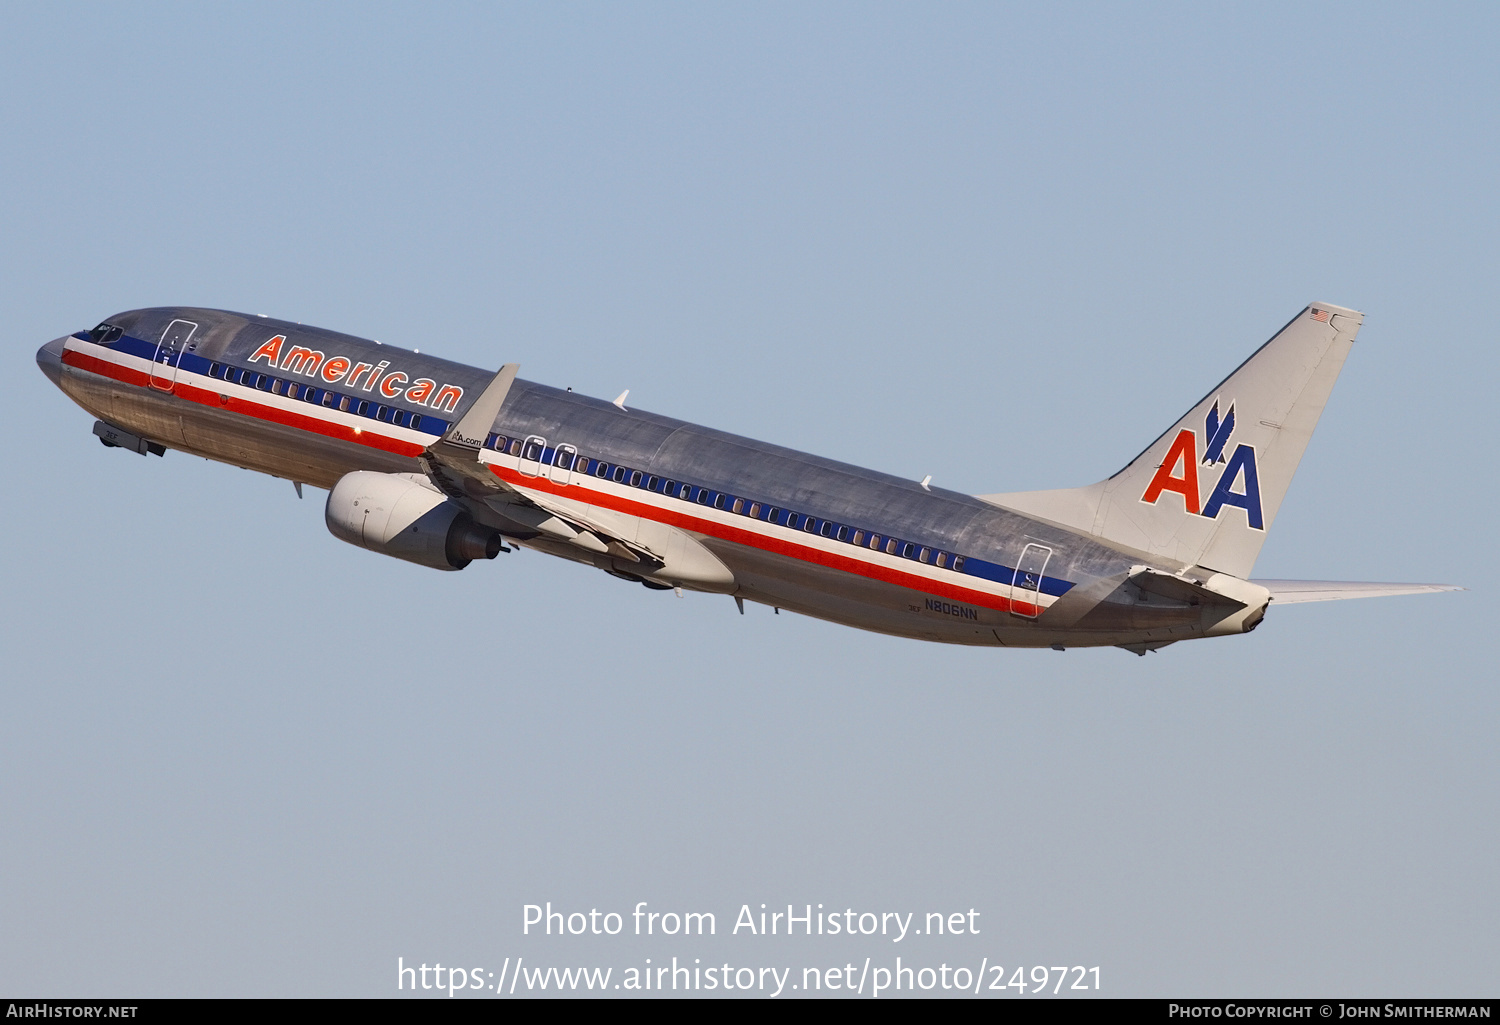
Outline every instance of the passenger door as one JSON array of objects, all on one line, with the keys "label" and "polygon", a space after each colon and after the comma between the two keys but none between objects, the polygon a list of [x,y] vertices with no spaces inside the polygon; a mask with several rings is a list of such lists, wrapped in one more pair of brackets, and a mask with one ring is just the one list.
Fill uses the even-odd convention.
[{"label": "passenger door", "polygon": [[177,319],[171,322],[163,333],[155,354],[150,375],[150,386],[168,392],[173,390],[181,354],[189,347],[190,340],[198,325],[193,322]]},{"label": "passenger door", "polygon": [[1052,553],[1051,547],[1031,542],[1025,546],[1017,563],[1013,580],[1011,599],[1011,613],[1027,618],[1036,618],[1040,613],[1039,595],[1046,565]]}]

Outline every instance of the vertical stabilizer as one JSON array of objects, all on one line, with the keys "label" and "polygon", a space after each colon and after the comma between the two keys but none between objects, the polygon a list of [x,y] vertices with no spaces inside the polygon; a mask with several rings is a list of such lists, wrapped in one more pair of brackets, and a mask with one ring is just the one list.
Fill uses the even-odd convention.
[{"label": "vertical stabilizer", "polygon": [[986,501],[1095,536],[1108,543],[1154,555],[1185,567],[1196,565],[1247,578],[1361,324],[1362,313],[1317,302],[1306,308],[1128,465],[1107,480],[1084,488],[980,496]]}]

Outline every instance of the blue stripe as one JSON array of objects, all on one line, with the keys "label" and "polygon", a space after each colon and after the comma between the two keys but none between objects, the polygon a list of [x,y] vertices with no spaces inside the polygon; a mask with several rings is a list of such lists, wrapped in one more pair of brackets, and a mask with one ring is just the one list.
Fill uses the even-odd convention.
[{"label": "blue stripe", "polygon": [[[963,556],[963,567],[956,571],[961,575],[970,575],[1008,586],[1014,584],[1015,568],[969,556]],[[178,369],[209,377],[211,364],[216,362],[237,372],[246,369],[274,378],[274,373],[236,365],[223,360],[211,360],[192,352],[181,352],[177,359]],[[157,343],[125,335],[106,346],[111,349],[125,352],[153,362],[158,348]],[[410,428],[424,433],[441,435],[451,426],[447,420],[418,413],[407,408],[412,414]],[[1039,585],[1041,593],[1058,598],[1071,589],[1073,583],[1059,578],[1044,577]],[[720,492],[693,486],[687,502],[713,507],[714,499]],[[766,522],[772,503],[724,493],[727,507],[737,497],[743,498],[747,509],[752,500],[762,505],[761,521]],[[798,525],[795,530],[801,534],[804,517],[811,515],[782,509],[777,518],[778,525],[786,526],[788,517],[795,516]],[[374,410],[381,404],[400,409],[393,400],[364,399],[369,402],[370,418],[374,420]],[[556,449],[548,445],[540,455],[540,460],[545,467],[555,460]],[[299,379],[296,383],[317,392],[315,404],[321,405],[322,395],[331,389],[320,389]],[[851,532],[866,529],[830,521],[831,527],[830,536],[836,536],[839,527],[847,526]],[[658,476],[658,494],[666,479],[665,476],[642,473],[642,488],[652,476]],[[335,391],[335,408],[339,398],[346,396],[359,401],[359,395]],[[487,447],[500,448],[496,441],[503,436],[492,435],[487,441]],[[706,503],[697,503],[698,494],[705,491],[709,494]],[[933,552],[952,550],[940,545],[929,545]],[[627,484],[634,469],[627,466],[625,480]],[[611,464],[607,479],[612,480],[616,464]],[[90,340],[83,331],[74,336]],[[908,542],[903,539],[896,539],[903,548]],[[866,530],[869,535],[881,532]],[[813,516],[821,524],[823,518]],[[893,536],[881,534],[884,539]]]},{"label": "blue stripe", "polygon": [[153,361],[158,347],[157,343],[133,337],[127,334],[105,347],[114,350],[123,351],[149,361]]},{"label": "blue stripe", "polygon": [[[334,391],[335,402],[346,396],[357,401],[367,401],[372,414],[367,418],[374,419],[373,411],[382,405],[412,413],[409,428],[427,434],[443,434],[450,425],[446,420],[415,411],[393,399],[362,397],[358,394]],[[252,367],[242,367],[224,360],[211,360],[194,352],[186,351],[178,354],[174,365],[180,370],[208,377],[214,362],[237,372],[246,369],[265,376],[269,380],[278,379],[289,381],[293,379],[278,376],[268,368],[263,370]],[[124,352],[151,362],[155,361],[159,343],[125,335],[106,346],[111,350]],[[322,394],[333,390],[320,388],[299,378],[294,381],[306,389],[316,390],[316,404],[321,404]],[[84,331],[74,336],[91,341]]]},{"label": "blue stripe", "polygon": [[[1015,569],[976,558],[966,557],[963,568],[961,572],[973,575],[1005,585],[1011,585],[1015,577]],[[1052,596],[1062,596],[1073,586],[1073,582],[1051,577],[1043,577],[1040,586],[1041,592]]]}]

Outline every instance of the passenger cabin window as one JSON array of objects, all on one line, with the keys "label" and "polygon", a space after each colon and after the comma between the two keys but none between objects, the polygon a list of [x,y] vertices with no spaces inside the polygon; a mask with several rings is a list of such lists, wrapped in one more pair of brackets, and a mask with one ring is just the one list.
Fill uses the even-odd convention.
[{"label": "passenger cabin window", "polygon": [[[540,440],[521,441],[493,433],[486,438],[485,447],[516,455],[545,462],[550,457],[556,467],[594,476],[703,505],[783,526],[891,555],[962,573],[966,562],[962,556],[792,511],[716,491],[580,455],[569,445],[551,451]],[[424,418],[419,414],[371,403],[304,385],[300,390],[305,400],[331,406],[337,399],[341,410],[357,409],[358,413],[404,426],[423,431]],[[242,382],[273,391],[297,398],[300,386],[213,363],[210,373],[222,371],[228,381],[240,374]],[[431,430],[441,434],[450,424],[435,417]]]}]

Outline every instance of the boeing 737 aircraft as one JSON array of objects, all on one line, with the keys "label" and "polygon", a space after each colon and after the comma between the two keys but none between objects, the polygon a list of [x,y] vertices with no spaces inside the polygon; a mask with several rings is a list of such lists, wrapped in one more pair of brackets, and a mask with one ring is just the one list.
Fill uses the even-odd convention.
[{"label": "boeing 737 aircraft", "polygon": [[1141,654],[1181,640],[1250,632],[1272,604],[1457,589],[1441,585],[1249,580],[1252,567],[1363,319],[1356,311],[1318,303],[1306,308],[1123,469],[1092,487],[972,497],[637,410],[518,379],[514,363],[494,374],[413,351],[299,324],[217,310],[173,307],[130,311],[41,347],[36,360],[50,379],[97,420],[92,429],[104,444],[144,454],[180,450],[330,490],[324,516],[332,534],[354,545],[437,569],[456,570],[519,545],[587,564],[650,588],[714,592],[764,604],[883,633],[950,643],[1027,647],[1116,646]]}]

